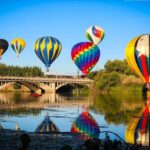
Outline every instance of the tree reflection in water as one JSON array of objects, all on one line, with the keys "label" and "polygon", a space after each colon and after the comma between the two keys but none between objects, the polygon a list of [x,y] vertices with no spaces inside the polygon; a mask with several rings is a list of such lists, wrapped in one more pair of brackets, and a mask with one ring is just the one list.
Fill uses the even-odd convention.
[{"label": "tree reflection in water", "polygon": [[129,122],[130,118],[131,115],[135,114],[140,111],[144,103],[144,99],[141,94],[131,94],[127,93],[123,92],[125,93],[115,93],[109,94],[97,95],[95,99],[94,100],[92,108],[93,109],[98,112],[104,115],[105,119],[108,123],[121,124],[121,123],[126,124]]}]

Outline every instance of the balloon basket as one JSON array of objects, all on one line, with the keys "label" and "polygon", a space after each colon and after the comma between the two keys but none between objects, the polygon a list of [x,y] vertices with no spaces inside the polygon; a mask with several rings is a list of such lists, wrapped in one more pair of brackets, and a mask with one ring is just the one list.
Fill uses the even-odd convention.
[{"label": "balloon basket", "polygon": [[49,69],[47,67],[46,72],[49,72]]}]

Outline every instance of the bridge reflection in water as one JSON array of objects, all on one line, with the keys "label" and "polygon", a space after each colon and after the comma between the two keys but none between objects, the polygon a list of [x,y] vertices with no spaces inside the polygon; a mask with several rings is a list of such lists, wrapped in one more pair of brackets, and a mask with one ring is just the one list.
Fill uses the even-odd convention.
[{"label": "bridge reflection in water", "polygon": [[86,97],[77,96],[65,95],[67,96],[63,95],[54,93],[48,93],[42,94],[42,95],[38,97],[34,97],[28,92],[19,93],[13,92],[2,92],[4,93],[0,93],[0,109],[24,108],[43,108],[47,106],[70,106],[77,105],[81,106],[85,105],[88,106],[92,104],[93,102],[90,96]]},{"label": "bridge reflection in water", "polygon": [[48,93],[42,94],[42,96],[37,97],[33,97],[31,93],[29,92],[15,93],[17,92],[1,92],[0,95],[0,124],[5,128],[11,129],[15,129],[16,122],[17,123],[18,123],[21,130],[34,131],[35,131],[36,128],[41,122],[47,111],[48,112],[49,112],[51,118],[62,131],[68,131],[70,130],[71,122],[82,108],[81,108],[83,105],[90,106],[92,105],[93,101],[91,97],[89,96],[85,96],[85,97],[69,95],[64,95],[53,93]]}]

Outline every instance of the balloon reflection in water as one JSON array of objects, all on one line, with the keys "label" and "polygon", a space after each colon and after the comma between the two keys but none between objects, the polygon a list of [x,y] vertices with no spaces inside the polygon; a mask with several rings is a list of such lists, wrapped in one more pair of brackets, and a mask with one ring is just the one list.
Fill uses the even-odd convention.
[{"label": "balloon reflection in water", "polygon": [[99,136],[100,130],[98,125],[97,123],[90,113],[86,111],[83,111],[75,121],[72,125],[71,130],[72,133],[81,133],[83,135],[83,139],[87,140],[86,139],[97,137],[96,138],[100,137]]},{"label": "balloon reflection in water", "polygon": [[142,110],[139,114],[139,117],[135,116],[136,117],[133,117],[126,130],[126,134],[125,135],[126,141],[127,143],[136,144],[142,144],[144,146],[150,146],[150,117],[149,119],[150,115],[150,101],[148,101],[146,105],[144,107],[143,112]]},{"label": "balloon reflection in water", "polygon": [[35,132],[39,132],[41,133],[48,132],[52,132],[50,131],[55,132],[59,132],[59,130],[55,124],[51,121],[49,116],[47,112],[47,116],[46,114],[45,118],[40,125],[36,128]]}]

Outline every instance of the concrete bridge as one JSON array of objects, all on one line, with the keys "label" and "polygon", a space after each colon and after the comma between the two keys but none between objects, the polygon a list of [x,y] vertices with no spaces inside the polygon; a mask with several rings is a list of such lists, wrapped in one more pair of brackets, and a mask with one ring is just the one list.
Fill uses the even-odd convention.
[{"label": "concrete bridge", "polygon": [[87,79],[88,78],[82,79],[83,78],[65,77],[58,77],[58,76],[54,78],[36,77],[18,77],[4,76],[6,77],[0,76],[0,90],[11,85],[15,83],[17,83],[21,85],[23,85],[27,87],[32,91],[36,93],[47,92],[56,92],[61,88],[67,85],[74,87],[78,86],[76,85],[81,85],[81,86],[85,85],[89,87],[89,88],[92,87],[93,83],[93,80]]}]

